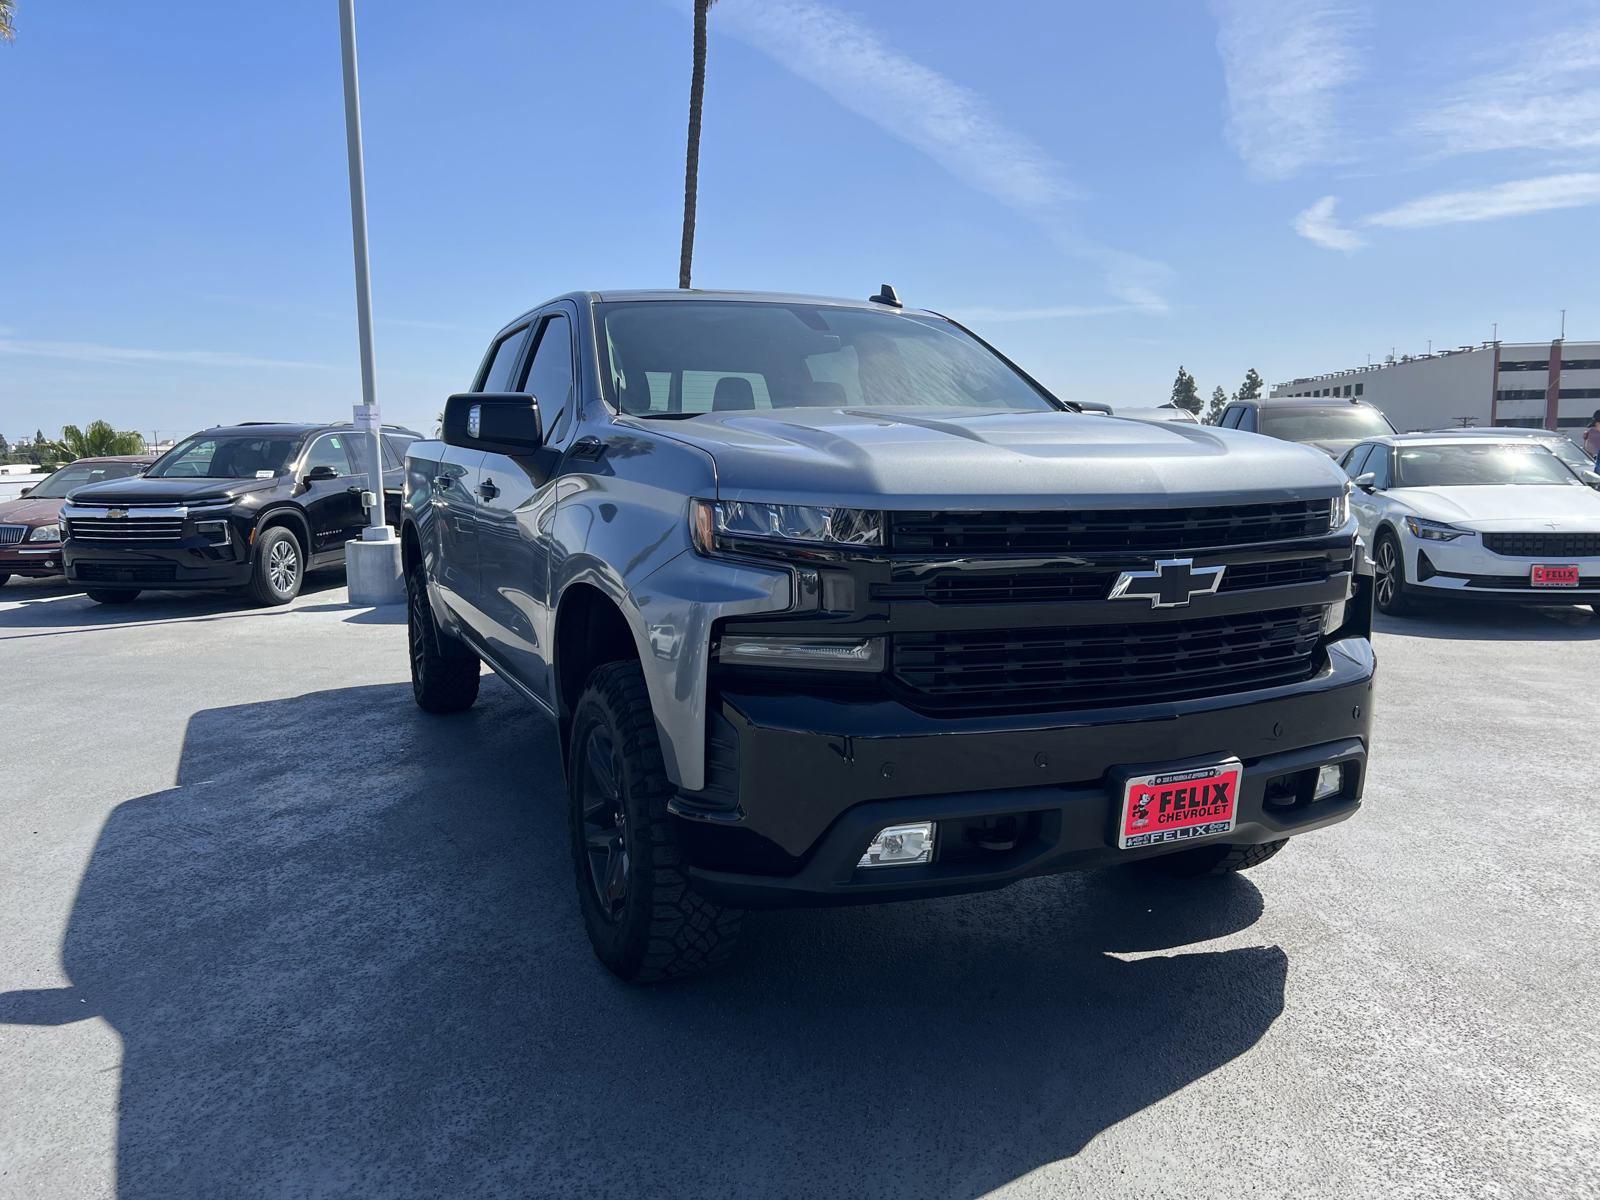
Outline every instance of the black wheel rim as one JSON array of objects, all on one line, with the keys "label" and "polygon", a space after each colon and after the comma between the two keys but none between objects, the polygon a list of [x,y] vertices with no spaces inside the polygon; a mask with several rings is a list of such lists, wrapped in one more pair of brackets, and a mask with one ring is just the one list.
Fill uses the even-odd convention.
[{"label": "black wheel rim", "polygon": [[1396,560],[1393,542],[1386,540],[1378,546],[1376,561],[1376,597],[1379,604],[1386,607],[1392,603],[1396,587]]},{"label": "black wheel rim", "polygon": [[426,634],[424,600],[416,580],[414,576],[408,579],[409,607],[408,633],[411,662],[414,679],[422,679],[425,662],[425,639]]},{"label": "black wheel rim", "polygon": [[629,857],[625,814],[623,804],[620,767],[614,741],[609,731],[603,727],[596,727],[588,734],[579,766],[578,779],[585,855],[592,892],[602,912],[614,920],[626,905],[629,877]]}]

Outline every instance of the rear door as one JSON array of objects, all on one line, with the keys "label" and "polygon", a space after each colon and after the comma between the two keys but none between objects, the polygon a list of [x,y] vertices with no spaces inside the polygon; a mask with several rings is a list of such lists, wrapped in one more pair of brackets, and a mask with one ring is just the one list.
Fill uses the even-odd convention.
[{"label": "rear door", "polygon": [[554,476],[576,425],[576,362],[573,333],[576,308],[565,303],[539,314],[532,328],[532,350],[504,390],[532,392],[538,402],[546,444],[533,455],[514,457],[489,451],[481,461],[477,486],[480,566],[487,641],[502,665],[536,696],[553,699],[549,646],[551,631],[549,543],[557,498]]},{"label": "rear door", "polygon": [[[359,498],[366,476],[357,476],[348,432],[324,433],[313,439],[298,469],[298,481],[303,490],[300,500],[311,529],[313,563],[341,561],[346,540],[360,537],[365,523],[365,515]],[[337,475],[332,479],[312,481],[308,478],[316,467],[330,467]]]}]

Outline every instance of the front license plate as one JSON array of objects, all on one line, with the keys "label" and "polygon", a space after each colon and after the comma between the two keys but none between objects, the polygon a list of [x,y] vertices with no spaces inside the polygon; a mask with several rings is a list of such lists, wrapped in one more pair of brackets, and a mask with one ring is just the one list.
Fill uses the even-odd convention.
[{"label": "front license plate", "polygon": [[1578,587],[1580,582],[1579,575],[1579,566],[1575,564],[1565,565],[1534,565],[1531,569],[1531,587]]},{"label": "front license plate", "polygon": [[1125,783],[1119,832],[1119,848],[1127,849],[1212,836],[1232,831],[1236,822],[1237,795],[1242,775],[1242,763],[1236,758],[1207,766],[1142,775],[1128,779]]}]

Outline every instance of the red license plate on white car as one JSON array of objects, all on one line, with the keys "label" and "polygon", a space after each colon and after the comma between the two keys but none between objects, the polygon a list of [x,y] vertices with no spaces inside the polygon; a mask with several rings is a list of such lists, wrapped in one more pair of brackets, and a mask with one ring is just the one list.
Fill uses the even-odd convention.
[{"label": "red license plate on white car", "polygon": [[1213,836],[1231,831],[1236,824],[1238,792],[1242,777],[1242,763],[1236,758],[1203,767],[1165,771],[1128,778],[1124,785],[1118,847],[1128,849]]},{"label": "red license plate on white car", "polygon": [[1578,587],[1580,583],[1579,574],[1579,566],[1575,564],[1565,565],[1534,565],[1531,569],[1531,587]]}]

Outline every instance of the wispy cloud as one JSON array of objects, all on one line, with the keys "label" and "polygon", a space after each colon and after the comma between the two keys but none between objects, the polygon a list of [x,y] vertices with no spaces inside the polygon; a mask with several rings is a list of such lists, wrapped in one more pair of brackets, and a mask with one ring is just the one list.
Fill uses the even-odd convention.
[{"label": "wispy cloud", "polygon": [[1286,178],[1307,165],[1345,160],[1344,135],[1337,119],[1337,92],[1360,76],[1362,64],[1355,37],[1366,21],[1361,9],[1324,0],[1213,0],[1213,10],[1219,23],[1218,48],[1222,60],[1228,103],[1227,133],[1235,149],[1255,173],[1270,178]]},{"label": "wispy cloud", "polygon": [[1600,204],[1600,172],[1582,172],[1513,181],[1480,189],[1437,193],[1421,197],[1365,218],[1363,224],[1376,227],[1411,228],[1490,220],[1553,210]]},{"label": "wispy cloud", "polygon": [[838,103],[930,157],[957,178],[1042,225],[1063,252],[1097,264],[1117,298],[1145,309],[1165,309],[1161,289],[1169,275],[1164,265],[1101,245],[1077,232],[1065,204],[1077,194],[1060,164],[1039,144],[1007,127],[977,93],[902,54],[856,17],[813,0],[722,0],[714,11],[717,28],[746,43],[829,95]]},{"label": "wispy cloud", "polygon": [[[1366,228],[1409,229],[1483,221],[1600,204],[1600,172],[1577,172],[1511,181],[1477,189],[1435,192],[1361,218],[1353,224]],[[1348,252],[1366,244],[1357,231],[1338,222],[1334,214],[1338,198],[1328,195],[1298,215],[1294,223],[1297,233],[1322,246]]]},{"label": "wispy cloud", "polygon": [[69,341],[37,341],[0,337],[0,354],[84,362],[134,364],[157,364],[221,368],[278,368],[324,370],[339,369],[326,364],[270,358],[207,350],[175,350],[113,346],[96,343]]},{"label": "wispy cloud", "polygon": [[1295,217],[1294,226],[1297,233],[1318,245],[1348,253],[1361,247],[1365,242],[1356,232],[1340,224],[1334,214],[1339,200],[1333,196],[1325,196]]},{"label": "wispy cloud", "polygon": [[1532,40],[1514,52],[1510,66],[1470,78],[1441,103],[1410,121],[1409,130],[1446,154],[1528,149],[1567,151],[1600,149],[1600,20],[1587,26]]}]

